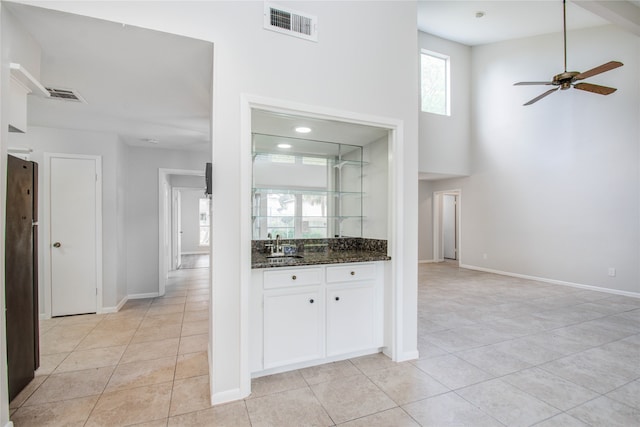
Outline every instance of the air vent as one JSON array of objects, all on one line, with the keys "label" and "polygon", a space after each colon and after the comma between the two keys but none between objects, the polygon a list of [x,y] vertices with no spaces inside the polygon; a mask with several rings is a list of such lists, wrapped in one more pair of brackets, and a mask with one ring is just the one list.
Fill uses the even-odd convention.
[{"label": "air vent", "polygon": [[49,93],[51,99],[63,100],[64,101],[78,102],[86,104],[86,100],[76,91],[72,89],[68,89],[54,88],[46,87],[46,89]]},{"label": "air vent", "polygon": [[300,38],[317,42],[317,17],[295,11],[294,10],[277,6],[271,3],[265,3],[264,22],[264,28],[270,30]]}]

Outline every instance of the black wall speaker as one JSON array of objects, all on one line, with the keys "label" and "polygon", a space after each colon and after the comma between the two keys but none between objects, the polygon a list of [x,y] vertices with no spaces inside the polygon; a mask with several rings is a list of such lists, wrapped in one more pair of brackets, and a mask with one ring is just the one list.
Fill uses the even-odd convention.
[{"label": "black wall speaker", "polygon": [[206,163],[205,174],[206,185],[205,192],[206,195],[211,195],[212,193],[212,163]]}]

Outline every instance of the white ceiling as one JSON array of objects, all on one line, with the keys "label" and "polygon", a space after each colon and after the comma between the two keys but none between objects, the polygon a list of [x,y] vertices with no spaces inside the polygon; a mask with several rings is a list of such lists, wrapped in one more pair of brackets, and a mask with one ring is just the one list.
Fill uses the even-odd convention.
[{"label": "white ceiling", "polygon": [[[131,145],[166,148],[177,148],[202,151],[210,149],[212,67],[213,45],[207,42],[121,24],[29,6],[3,2],[42,49],[40,81],[44,86],[77,90],[88,104],[68,102],[34,96],[29,96],[28,113],[29,125],[111,132],[120,135],[124,142]],[[157,140],[158,144],[150,144],[147,139]]]},{"label": "white ceiling", "polygon": [[[210,151],[212,63],[213,43],[91,18],[13,3],[2,2],[42,47],[41,81],[44,85],[77,90],[89,104],[72,103],[29,96],[29,125],[36,125],[117,133],[129,145]],[[422,31],[470,45],[562,31],[562,4],[560,0],[546,1],[450,1],[418,1],[418,25]],[[308,138],[362,145],[379,137],[380,129],[317,120],[314,124],[315,132]],[[567,3],[568,27],[575,28],[606,24],[606,20],[586,10],[585,4],[601,6],[602,1],[574,0],[584,5],[585,9],[571,2]],[[273,116],[257,117],[254,123],[258,132],[285,135],[291,132],[292,122],[301,118]],[[633,9],[640,8],[640,0],[621,2]],[[485,12],[484,18],[474,18],[477,11]],[[158,144],[150,144],[147,139],[158,140]]]},{"label": "white ceiling", "polygon": [[[562,31],[563,23],[562,0],[512,1],[486,1],[482,0],[456,1],[418,0],[418,28],[422,31],[467,45],[472,46]],[[597,14],[601,8],[611,8],[640,14],[640,10],[635,10],[633,5],[640,9],[640,0],[622,1],[597,1],[583,0],[575,1],[568,0],[567,5],[567,26],[568,30],[604,25],[610,23],[610,15],[605,19]],[[476,18],[476,12],[484,12],[484,17]]]},{"label": "white ceiling", "polygon": [[[308,147],[309,145],[295,142],[301,140],[320,142],[327,142],[363,146],[380,139],[388,135],[388,130],[370,126],[337,121],[298,116],[260,110],[252,110],[252,133],[258,134],[283,137],[289,140],[285,141],[281,138],[261,138],[261,150],[271,151],[276,150],[276,144],[280,142],[287,142],[291,144]],[[306,134],[296,133],[295,128],[300,126],[309,127],[312,131]],[[322,150],[315,154],[323,154]],[[326,152],[332,152],[329,147]]]}]

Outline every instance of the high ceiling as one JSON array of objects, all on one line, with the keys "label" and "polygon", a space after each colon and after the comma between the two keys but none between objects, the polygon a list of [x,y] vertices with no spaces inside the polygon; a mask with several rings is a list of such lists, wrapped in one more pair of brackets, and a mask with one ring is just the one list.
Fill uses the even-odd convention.
[{"label": "high ceiling", "polygon": [[[213,43],[66,13],[3,1],[2,3],[42,48],[41,81],[45,86],[77,90],[88,104],[73,103],[29,96],[29,124],[43,126],[117,133],[126,144],[157,148],[176,148],[203,151],[210,150]],[[448,1],[418,1],[418,25],[422,31],[470,45],[474,45],[562,30],[562,4],[560,0],[522,1]],[[640,11],[640,0],[606,2],[586,0],[574,0],[567,3],[568,28],[576,28],[606,24],[612,19],[600,10],[615,3],[623,15],[640,27],[640,19],[634,18],[634,12]],[[255,123],[269,132],[284,134],[291,131],[291,117],[280,119],[275,115],[263,118]],[[348,130],[356,134],[372,130],[353,126]],[[331,123],[324,123],[322,133],[331,132]],[[476,12],[484,12],[483,18],[475,18]],[[344,134],[344,127],[333,126]],[[322,123],[314,123],[318,129]]]},{"label": "high ceiling", "polygon": [[[506,1],[494,1],[474,0],[468,1],[446,0],[418,0],[418,28],[422,31],[467,45],[472,46],[562,31],[563,23],[562,0]],[[567,26],[569,30],[596,26],[614,23],[638,33],[640,26],[640,0],[617,1],[567,0]],[[479,11],[483,16],[475,17]]]}]

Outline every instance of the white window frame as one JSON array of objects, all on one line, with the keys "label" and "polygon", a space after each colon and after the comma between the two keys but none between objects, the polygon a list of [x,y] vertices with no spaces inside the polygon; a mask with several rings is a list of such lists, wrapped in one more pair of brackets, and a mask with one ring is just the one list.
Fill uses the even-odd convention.
[{"label": "white window frame", "polygon": [[[420,64],[420,88],[421,92],[420,103],[420,107],[422,112],[444,116],[451,116],[451,89],[450,84],[451,80],[450,75],[450,56],[440,53],[424,49],[421,49]],[[445,64],[445,112],[441,113],[429,111],[425,111],[423,108],[422,89],[422,84],[423,80],[422,73],[422,59],[424,55],[444,60]]]}]

